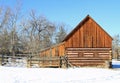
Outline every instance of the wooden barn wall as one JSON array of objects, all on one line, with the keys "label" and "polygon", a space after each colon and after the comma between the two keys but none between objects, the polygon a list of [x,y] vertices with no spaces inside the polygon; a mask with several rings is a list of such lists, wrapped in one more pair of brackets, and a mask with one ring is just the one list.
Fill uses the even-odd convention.
[{"label": "wooden barn wall", "polygon": [[45,56],[49,57],[62,56],[64,56],[65,50],[64,43],[57,45],[47,49],[40,52],[40,57],[45,57],[43,56],[47,57]]},{"label": "wooden barn wall", "polygon": [[112,57],[111,54],[111,48],[66,48],[66,54],[68,57],[67,56],[69,63],[70,63],[75,66],[94,66],[107,67],[108,69],[109,65],[109,61],[110,62]]},{"label": "wooden barn wall", "polygon": [[108,36],[108,34],[101,28],[91,19],[89,19],[81,26],[77,26],[79,27],[81,28],[79,28],[75,31],[74,32],[68,39],[67,41],[66,39],[65,47],[73,47],[88,48],[102,48],[106,47],[111,48],[111,44],[112,40],[110,36]]}]

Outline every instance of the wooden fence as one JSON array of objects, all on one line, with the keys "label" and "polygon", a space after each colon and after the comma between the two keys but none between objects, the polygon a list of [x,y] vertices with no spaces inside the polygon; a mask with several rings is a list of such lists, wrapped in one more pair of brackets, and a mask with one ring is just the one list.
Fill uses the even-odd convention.
[{"label": "wooden fence", "polygon": [[68,67],[67,60],[66,58],[65,60],[65,56],[59,56],[61,57],[57,56],[55,57],[45,57],[35,58],[37,57],[30,58],[27,60],[28,64],[28,67],[34,67],[35,66],[44,68],[48,67],[57,68],[63,68]]},{"label": "wooden fence", "polygon": [[[67,63],[67,58],[64,56],[48,57],[28,57],[14,56],[15,57],[11,56],[0,56],[0,65],[6,65],[8,63],[10,58],[12,59],[12,62],[16,63],[16,60],[19,59],[19,60],[25,58],[26,58],[27,65],[26,66],[30,68],[31,67],[40,67],[45,68],[49,67],[56,68],[61,68],[65,67],[63,68],[68,67],[68,63],[67,65],[68,61]],[[21,53],[20,55],[22,55]]]},{"label": "wooden fence", "polygon": [[[0,55],[0,65],[5,65],[9,63],[13,63],[17,63],[18,60],[23,60],[21,59],[25,58],[27,57],[16,56],[12,56],[2,55],[4,56]],[[26,60],[27,62],[27,59]],[[11,61],[12,62],[10,62],[10,61]]]}]

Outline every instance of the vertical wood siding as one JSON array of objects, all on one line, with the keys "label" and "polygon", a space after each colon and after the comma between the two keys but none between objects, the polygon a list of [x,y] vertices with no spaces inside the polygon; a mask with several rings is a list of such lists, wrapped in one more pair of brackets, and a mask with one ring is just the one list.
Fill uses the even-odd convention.
[{"label": "vertical wood siding", "polygon": [[47,48],[47,49],[40,52],[40,57],[46,56],[49,57],[62,56],[66,55],[65,54],[65,47],[64,42],[58,45],[56,45],[50,48]]},{"label": "vertical wood siding", "polygon": [[78,26],[77,30],[74,31],[72,35],[70,35],[70,36],[66,41],[65,46],[68,47],[78,47],[83,48],[81,47],[86,48],[103,48],[107,47],[111,48],[111,42],[112,40],[106,32],[95,22],[91,19],[87,19],[85,23],[83,24],[84,25]]}]

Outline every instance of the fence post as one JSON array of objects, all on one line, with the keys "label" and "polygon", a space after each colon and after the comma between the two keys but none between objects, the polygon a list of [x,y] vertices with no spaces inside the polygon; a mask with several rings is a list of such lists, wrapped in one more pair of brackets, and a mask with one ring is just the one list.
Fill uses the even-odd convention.
[{"label": "fence post", "polygon": [[28,56],[27,63],[27,67],[30,68],[31,66],[31,56]]},{"label": "fence post", "polygon": [[65,55],[66,61],[66,67],[68,68],[69,67],[68,64],[68,59]]},{"label": "fence post", "polygon": [[60,68],[62,68],[62,57],[60,55]]},{"label": "fence post", "polygon": [[2,58],[1,63],[2,67],[4,64],[4,54],[2,54]]}]

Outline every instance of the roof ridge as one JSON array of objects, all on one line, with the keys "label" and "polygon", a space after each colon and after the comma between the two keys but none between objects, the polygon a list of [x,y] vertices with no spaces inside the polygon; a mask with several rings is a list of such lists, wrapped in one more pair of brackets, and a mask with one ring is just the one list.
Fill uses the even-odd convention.
[{"label": "roof ridge", "polygon": [[100,26],[89,14],[81,21],[80,22],[68,35],[62,40],[64,41],[68,39],[71,34],[72,36],[72,32],[73,34],[75,30],[79,28],[78,26],[81,26],[84,22],[90,18],[91,19],[104,31],[112,40],[112,37]]}]

